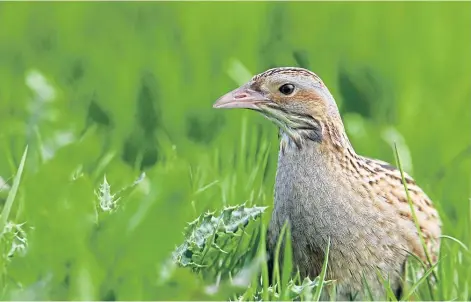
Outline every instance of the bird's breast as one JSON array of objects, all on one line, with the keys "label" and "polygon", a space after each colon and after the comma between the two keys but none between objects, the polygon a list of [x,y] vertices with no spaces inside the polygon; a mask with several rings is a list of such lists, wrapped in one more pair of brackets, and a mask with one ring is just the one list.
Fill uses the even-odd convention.
[{"label": "bird's breast", "polygon": [[346,237],[359,222],[349,208],[355,197],[348,194],[336,180],[328,165],[324,156],[314,143],[301,149],[290,147],[286,148],[284,152],[280,152],[275,185],[275,203],[272,223],[281,226],[288,220],[294,237],[306,238],[307,242],[303,242],[304,245],[316,245],[323,246],[328,237]]}]

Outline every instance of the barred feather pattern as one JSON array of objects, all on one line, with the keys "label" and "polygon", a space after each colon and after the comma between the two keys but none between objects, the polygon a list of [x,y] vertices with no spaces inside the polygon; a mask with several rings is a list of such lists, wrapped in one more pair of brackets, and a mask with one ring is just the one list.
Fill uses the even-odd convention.
[{"label": "barred feather pattern", "polygon": [[[331,149],[328,154],[336,159],[329,162],[340,162],[340,166],[333,163],[332,168],[354,180],[350,182],[351,189],[365,195],[372,204],[378,211],[391,210],[397,215],[398,219],[413,222],[412,212],[406,194],[400,171],[388,163],[378,160],[368,158],[356,154],[346,134],[339,114],[334,114],[324,124],[308,114],[293,117],[301,121],[307,127],[300,129],[286,129],[286,127],[280,127],[280,154],[286,153],[287,148],[302,148],[307,140],[321,142],[325,137],[324,144]],[[416,183],[412,177],[404,172],[405,179],[414,211],[432,263],[437,262],[440,243],[441,223],[439,216],[430,199]],[[314,73],[306,69],[294,67],[283,67],[270,69],[253,77],[252,82],[259,82],[274,75],[279,74],[310,77],[316,83],[327,90],[327,94],[330,94],[320,78]],[[423,248],[417,238],[411,238],[412,252],[418,256],[426,263],[428,262]],[[282,112],[287,118],[291,118],[289,112]]]},{"label": "barred feather pattern", "polygon": [[[385,290],[377,275],[377,270],[390,278],[391,287],[398,296],[401,292],[405,261],[409,253],[413,253],[427,263],[427,254],[433,263],[437,262],[440,243],[441,225],[439,216],[430,199],[408,174],[404,175],[411,204],[408,200],[400,171],[385,162],[361,156],[356,153],[347,136],[335,100],[321,79],[311,71],[302,68],[288,67],[270,69],[253,77],[247,84],[239,89],[252,92],[266,100],[249,107],[264,115],[280,128],[280,147],[275,185],[274,208],[267,236],[267,247],[270,254],[276,247],[279,234],[285,222],[290,223],[293,251],[293,261],[302,276],[316,277],[320,272],[324,258],[324,253],[327,242],[331,242],[327,279],[337,280],[337,298],[341,300],[364,299],[364,279],[368,282],[374,297],[383,298]],[[284,94],[279,90],[286,82],[297,87],[292,93]],[[424,249],[410,208],[414,210],[425,245]]]}]

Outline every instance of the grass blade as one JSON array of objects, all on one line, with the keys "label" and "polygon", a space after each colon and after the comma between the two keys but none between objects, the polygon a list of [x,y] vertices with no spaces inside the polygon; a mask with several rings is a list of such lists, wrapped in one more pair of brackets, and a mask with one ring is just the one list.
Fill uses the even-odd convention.
[{"label": "grass blade", "polygon": [[390,284],[389,279],[385,279],[382,275],[379,269],[377,268],[376,272],[378,277],[383,284],[384,287],[386,291],[386,301],[397,301],[397,299],[394,293],[391,288]]},{"label": "grass blade", "polygon": [[280,295],[281,299],[285,301],[289,299],[288,295],[289,291],[287,289],[289,281],[292,275],[293,264],[292,255],[291,233],[289,227],[287,227],[285,234],[284,250],[283,257],[283,268],[281,272],[281,280],[282,282],[280,288]]},{"label": "grass blade", "polygon": [[414,222],[418,232],[420,240],[422,245],[428,262],[431,267],[433,265],[432,264],[430,256],[427,248],[425,242],[423,235],[420,228],[414,206],[411,199],[405,178],[401,162],[399,156],[396,144],[395,146],[395,155],[399,171],[400,171],[402,181],[405,191],[408,202],[410,207]]},{"label": "grass blade", "polygon": [[313,300],[315,301],[319,301],[321,296],[322,291],[324,284],[325,279],[327,270],[328,262],[330,247],[330,237],[329,237],[325,253],[325,256],[323,264],[321,273],[319,277],[319,283],[316,289]]},{"label": "grass blade", "polygon": [[279,266],[280,262],[280,254],[281,246],[285,236],[286,230],[288,228],[288,224],[289,223],[285,222],[280,232],[277,243],[275,253],[273,274],[274,278],[274,283],[278,285],[280,288],[281,284],[281,279],[280,275],[281,275]]},{"label": "grass blade", "polygon": [[269,295],[268,291],[269,283],[269,276],[267,260],[266,243],[266,231],[264,223],[260,223],[261,234],[260,245],[260,255],[263,260],[262,267],[262,300],[265,301],[269,301]]},{"label": "grass blade", "polygon": [[365,291],[369,300],[370,301],[374,301],[373,295],[371,289],[367,280],[364,273],[363,272],[362,276],[364,284],[364,293]]},{"label": "grass blade", "polygon": [[[397,144],[394,145],[395,151],[395,157],[397,162],[398,168],[400,172],[402,181],[405,191],[407,199],[411,212],[419,237],[422,246],[428,263],[429,267],[433,267],[433,265],[427,248],[425,242],[417,217],[414,206],[411,199],[405,178],[404,173],[397,149]],[[433,301],[434,299],[432,288],[430,281],[427,279],[429,290]],[[433,270],[432,273],[436,281],[438,281],[438,277]]]},{"label": "grass blade", "polygon": [[439,236],[439,238],[443,238],[451,240],[460,245],[465,251],[469,253],[469,250],[467,246],[462,242],[456,238],[451,236],[446,235],[443,235]]},{"label": "grass blade", "polygon": [[413,284],[407,293],[403,296],[402,300],[408,300],[408,299],[420,285],[420,284],[424,282],[433,271],[437,265],[439,263],[437,262],[436,264],[429,268],[419,280]]},{"label": "grass blade", "polygon": [[28,149],[28,146],[26,146],[21,161],[14,179],[13,184],[10,190],[6,201],[3,209],[0,215],[0,229],[2,233],[4,229],[8,220],[9,215],[15,198],[17,193],[23,171],[26,158]]}]

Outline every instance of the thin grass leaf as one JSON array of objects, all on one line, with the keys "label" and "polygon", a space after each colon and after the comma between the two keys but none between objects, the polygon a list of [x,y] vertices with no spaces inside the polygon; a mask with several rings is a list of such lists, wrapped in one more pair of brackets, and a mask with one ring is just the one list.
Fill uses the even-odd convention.
[{"label": "thin grass leaf", "polygon": [[397,301],[397,299],[394,293],[391,288],[390,284],[389,279],[387,280],[383,277],[379,269],[377,267],[376,272],[378,277],[383,284],[384,287],[386,291],[386,300],[395,301]]},{"label": "thin grass leaf", "polygon": [[336,282],[332,282],[330,288],[329,286],[330,290],[329,289],[330,297],[330,301],[335,301],[337,300],[336,295],[337,290],[336,289],[337,284]]},{"label": "thin grass leaf", "polygon": [[194,194],[197,195],[205,191],[218,183],[219,183],[219,180],[216,180],[198,189]]},{"label": "thin grass leaf", "polygon": [[28,149],[28,146],[26,146],[21,161],[14,179],[13,184],[9,192],[8,196],[1,214],[0,215],[0,229],[2,234],[7,223],[10,212],[17,193],[23,171],[26,158]]},{"label": "thin grass leaf", "polygon": [[269,299],[268,287],[269,287],[269,276],[267,259],[266,250],[266,230],[265,226],[262,222],[260,227],[261,231],[260,251],[260,255],[263,261],[262,266],[262,298],[264,301],[268,301]]},{"label": "thin grass leaf", "polygon": [[227,73],[231,79],[237,83],[238,85],[242,85],[251,79],[253,75],[241,61],[236,58],[231,58],[229,62],[229,65],[227,69]]},{"label": "thin grass leaf", "polygon": [[422,267],[422,268],[427,269],[427,265],[423,262],[421,258],[420,258],[416,255],[413,253],[409,251],[406,251],[407,254],[415,259]]},{"label": "thin grass leaf", "polygon": [[274,283],[278,285],[279,286],[281,286],[281,277],[279,265],[280,255],[281,246],[284,239],[288,223],[286,221],[283,226],[279,235],[275,251],[275,253],[273,273],[275,281]]},{"label": "thin grass leaf", "polygon": [[400,171],[402,181],[405,191],[406,195],[411,211],[417,231],[418,231],[419,237],[426,256],[426,258],[430,266],[432,266],[432,261],[425,243],[425,241],[422,233],[420,227],[412,200],[411,200],[407,184],[405,178],[404,173],[396,145],[394,145],[395,147],[395,155],[398,167]]},{"label": "thin grass leaf", "polygon": [[453,236],[444,235],[440,235],[439,238],[443,238],[451,240],[459,244],[465,251],[469,253],[470,252],[467,246],[462,242],[456,238],[452,237]]},{"label": "thin grass leaf", "polygon": [[289,226],[287,226],[285,234],[284,250],[283,255],[283,268],[281,273],[282,277],[280,296],[282,300],[287,300],[289,291],[286,290],[292,274],[293,262],[292,255],[292,251],[291,234]]},{"label": "thin grass leaf", "polygon": [[436,264],[429,268],[419,280],[413,284],[407,293],[403,296],[402,300],[408,300],[408,299],[420,285],[421,284],[424,282],[433,271],[438,264],[438,261]]},{"label": "thin grass leaf", "polygon": [[368,298],[370,301],[374,301],[373,295],[371,291],[371,289],[367,280],[364,274],[364,272],[362,275],[364,287],[364,292],[366,292],[368,296]]},{"label": "thin grass leaf", "polygon": [[302,280],[301,279],[300,273],[298,269],[296,272],[295,278],[294,276],[293,281],[297,283],[301,283]]},{"label": "thin grass leaf", "polygon": [[37,125],[35,125],[34,128],[34,133],[36,137],[38,149],[37,154],[38,152],[39,159],[41,164],[45,162],[45,158],[44,156],[43,149],[42,149],[44,145],[41,134]]},{"label": "thin grass leaf", "polygon": [[319,301],[322,293],[323,288],[327,270],[328,262],[330,247],[330,238],[329,236],[325,253],[325,257],[322,268],[321,273],[319,277],[319,282],[315,291],[313,299],[315,301]]},{"label": "thin grass leaf", "polygon": [[399,296],[398,299],[401,300],[404,295],[404,292],[408,292],[409,290],[409,284],[407,283],[407,279],[409,272],[410,268],[409,270],[410,265],[408,261],[406,259],[406,262],[404,266],[404,270],[403,275],[401,278],[401,280],[403,288],[402,292],[402,296]]}]

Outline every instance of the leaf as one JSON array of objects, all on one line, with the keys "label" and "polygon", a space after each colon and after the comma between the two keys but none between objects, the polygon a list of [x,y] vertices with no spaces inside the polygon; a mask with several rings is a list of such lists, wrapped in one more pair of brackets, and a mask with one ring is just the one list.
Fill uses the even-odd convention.
[{"label": "leaf", "polygon": [[[240,246],[245,232],[251,221],[257,221],[260,217],[267,207],[245,207],[245,205],[238,205],[240,206],[227,207],[222,210],[220,215],[216,216],[214,212],[209,212],[200,216],[189,224],[185,230],[185,238],[183,243],[175,249],[172,256],[175,263],[184,267],[189,267],[199,271],[203,270],[209,272],[212,267],[216,269],[211,274],[224,270],[228,272],[232,271],[236,267],[240,267],[245,257],[251,248],[257,247],[256,243],[246,242],[244,249]],[[244,236],[250,238],[254,238],[255,233],[250,236]],[[259,228],[255,228],[254,232],[258,232]]]},{"label": "leaf", "polygon": [[379,269],[377,269],[376,272],[378,277],[383,284],[384,287],[386,291],[386,300],[397,301],[397,299],[394,293],[391,288],[390,284],[389,279],[387,280],[383,277]]},{"label": "leaf", "polygon": [[282,300],[286,300],[287,298],[287,292],[284,291],[285,286],[288,284],[292,273],[293,264],[292,253],[291,234],[290,229],[288,226],[286,229],[286,233],[284,243],[283,261],[283,265],[281,283],[281,294]]},{"label": "leaf", "polygon": [[[412,215],[419,237],[422,246],[428,263],[429,267],[433,267],[432,261],[425,242],[418,220],[409,192],[405,178],[404,173],[401,162],[399,156],[398,150],[396,145],[394,145],[395,152],[395,156],[397,163],[401,176],[402,181],[406,195],[411,211]],[[434,295],[433,294],[432,286],[429,279],[427,279],[428,286],[430,294],[433,300]],[[434,277],[438,282],[438,278],[434,271],[431,271]]]},{"label": "leaf", "polygon": [[325,253],[325,256],[322,268],[321,273],[319,277],[320,279],[320,283],[318,287],[316,289],[313,300],[315,301],[319,301],[321,296],[322,290],[323,288],[326,275],[328,263],[329,254],[330,246],[330,239],[329,237]]},{"label": "leaf", "polygon": [[28,146],[26,146],[19,167],[15,176],[11,190],[10,190],[5,204],[1,214],[0,215],[0,229],[3,234],[13,203],[17,193],[23,171],[26,158],[28,149]]},{"label": "leaf", "polygon": [[434,270],[438,264],[438,261],[434,266],[430,267],[418,281],[413,284],[407,293],[402,298],[402,300],[408,300],[409,298],[414,292],[418,287],[421,284],[425,281]]}]

